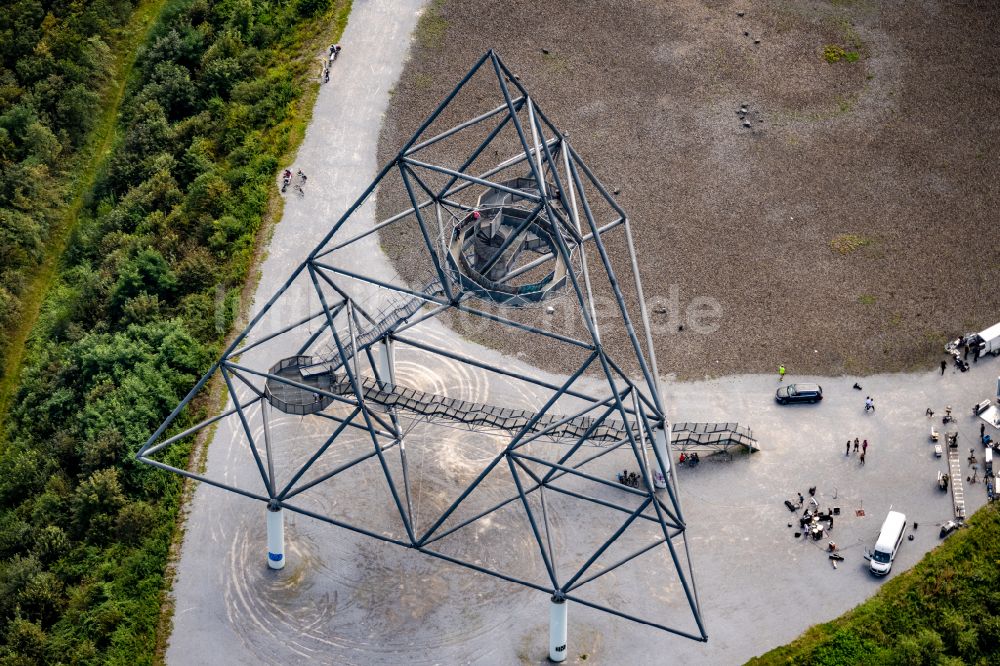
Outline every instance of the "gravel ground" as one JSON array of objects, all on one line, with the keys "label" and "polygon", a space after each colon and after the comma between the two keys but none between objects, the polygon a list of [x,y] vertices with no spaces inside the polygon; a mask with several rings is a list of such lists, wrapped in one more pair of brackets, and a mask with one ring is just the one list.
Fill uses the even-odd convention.
[{"label": "gravel ground", "polygon": [[[854,374],[926,368],[937,362],[945,338],[995,323],[1000,306],[1000,254],[987,238],[996,236],[998,134],[993,126],[1000,109],[1000,43],[992,28],[1000,18],[1000,5],[987,1],[960,3],[644,1],[536,3],[526,0],[462,2],[443,0],[431,7],[417,31],[417,47],[394,93],[382,132],[378,162],[385,162],[486,48],[494,47],[598,175],[620,192],[618,199],[633,219],[647,299],[662,306],[653,319],[661,369],[682,379],[742,372],[772,372],[783,362],[791,373]],[[493,328],[466,335],[550,369],[565,369],[566,363],[545,343],[522,350]],[[407,234],[381,238],[403,276],[417,282],[414,237]],[[700,305],[720,311],[709,331],[697,332],[687,314]],[[379,193],[379,215],[397,210],[400,191],[386,186]],[[471,136],[437,156],[452,162],[477,139]],[[830,64],[823,56],[826,46],[839,46],[852,56]],[[619,352],[625,342],[620,332],[605,335],[606,345]],[[747,102],[752,129],[745,129],[736,112]],[[626,261],[619,242],[610,242],[616,261]],[[453,120],[481,110],[456,108]],[[520,317],[545,319],[537,310]]]},{"label": "gravel ground", "polygon": [[[763,452],[678,471],[701,603],[711,640],[706,644],[684,640],[575,605],[570,611],[569,663],[658,664],[668,655],[683,664],[737,664],[851,608],[872,595],[881,583],[867,573],[862,554],[890,505],[922,525],[902,549],[891,575],[899,575],[938,543],[936,525],[950,516],[950,498],[936,488],[935,477],[944,464],[933,456],[924,409],[956,405],[962,442],[972,441],[979,424],[964,408],[994,393],[1000,359],[986,359],[964,374],[953,371],[838,378],[798,377],[822,382],[827,393],[822,405],[778,407],[774,402],[774,373],[663,384],[670,418],[680,420],[735,420],[752,425]],[[288,566],[278,573],[265,567],[264,506],[200,483],[191,506],[174,591],[174,627],[166,657],[169,664],[545,664],[549,602],[547,597],[295,514],[287,515]],[[331,81],[321,89],[312,121],[293,165],[311,174],[308,194],[288,201],[262,268],[255,301],[262,304],[328,229],[375,174],[374,143],[422,0],[357,0]],[[451,429],[443,432],[417,426],[408,439],[417,519],[425,521],[496,453],[486,438]],[[470,401],[504,405],[539,404],[536,395],[474,367],[402,349],[396,366],[403,383]],[[350,474],[299,495],[304,506],[383,530],[397,524],[379,464],[370,460]],[[600,598],[617,607],[669,623],[686,613],[686,602],[666,584],[663,561],[649,555],[595,581]],[[475,526],[475,535],[451,545],[485,561],[501,557],[522,575],[539,559],[530,530],[499,514]],[[818,543],[795,539],[783,500],[816,485],[822,506],[843,507],[834,535],[847,560],[834,571]],[[262,484],[238,417],[218,422],[205,466],[207,477],[261,493]],[[330,432],[321,419],[275,415],[275,463],[280,485]],[[584,546],[607,532],[597,511],[582,505],[552,507],[557,549],[576,559],[589,554]],[[433,320],[414,329],[438,345],[511,371],[538,374],[522,360],[464,342]],[[260,323],[257,334],[280,329],[316,307],[304,275]],[[388,279],[392,270],[372,235],[355,244],[334,263]],[[312,328],[274,338],[242,356],[265,367],[297,350]],[[325,453],[312,472],[319,475],[351,457],[365,440],[347,435]],[[372,228],[374,210],[365,204],[342,230],[338,239]],[[842,442],[855,435],[872,444],[866,465],[841,453]],[[584,143],[595,138],[581,132],[573,138],[602,174],[619,174]],[[419,33],[424,43],[453,34],[431,19]],[[562,355],[550,360],[561,372],[542,377],[552,383],[564,380],[570,360]],[[986,502],[982,485],[967,486],[970,512]],[[878,413],[864,413],[860,401],[868,393],[878,400]],[[417,45],[417,61],[448,53]],[[609,479],[623,462],[599,458]],[[575,112],[555,109],[554,120],[570,124]],[[647,260],[652,250],[648,228],[639,242]],[[252,409],[248,419],[259,438],[260,413]],[[464,334],[494,341],[492,329]],[[483,501],[493,500],[496,487],[488,484]],[[679,297],[687,304],[692,293],[684,286]],[[539,358],[534,346],[517,352]],[[634,153],[647,147],[629,138]],[[579,126],[596,126],[596,115]],[[849,388],[862,381],[865,393]]]}]

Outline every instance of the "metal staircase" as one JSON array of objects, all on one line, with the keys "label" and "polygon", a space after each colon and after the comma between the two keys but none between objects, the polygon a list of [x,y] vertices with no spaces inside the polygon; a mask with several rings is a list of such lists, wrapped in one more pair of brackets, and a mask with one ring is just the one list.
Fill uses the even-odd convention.
[{"label": "metal staircase", "polygon": [[[316,360],[305,366],[301,366],[302,376],[307,378],[337,371],[345,360],[350,360],[355,355],[355,345],[359,349],[363,350],[384,337],[393,329],[407,320],[426,304],[427,300],[414,296],[406,296],[378,313],[376,322],[371,327],[358,332],[354,341],[348,340],[344,343],[344,355],[334,348],[328,357]],[[434,297],[444,292],[439,280],[434,280],[424,286],[421,293]]]}]

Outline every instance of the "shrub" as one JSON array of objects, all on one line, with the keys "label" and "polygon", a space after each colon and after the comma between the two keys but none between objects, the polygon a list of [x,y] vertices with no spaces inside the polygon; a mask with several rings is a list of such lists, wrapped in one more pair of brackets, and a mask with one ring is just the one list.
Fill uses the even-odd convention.
[{"label": "shrub", "polygon": [[856,234],[843,234],[833,238],[830,242],[831,248],[836,252],[842,255],[850,254],[858,250],[871,245],[873,243],[872,239]]},{"label": "shrub", "polygon": [[846,54],[845,50],[842,47],[834,45],[827,45],[823,50],[823,58],[829,63],[835,63],[845,58]]},{"label": "shrub", "polygon": [[860,59],[861,55],[858,51],[848,51],[842,47],[837,45],[828,45],[823,48],[822,57],[828,63],[833,64],[842,61],[852,63],[856,62]]}]

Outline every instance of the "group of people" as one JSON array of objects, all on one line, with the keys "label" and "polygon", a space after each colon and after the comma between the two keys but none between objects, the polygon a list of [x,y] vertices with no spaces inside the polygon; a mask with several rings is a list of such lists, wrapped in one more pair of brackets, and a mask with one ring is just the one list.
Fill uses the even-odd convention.
[{"label": "group of people", "polygon": [[635,488],[639,488],[641,479],[640,474],[633,472],[629,472],[628,470],[624,470],[618,474],[618,481],[620,484],[629,486]]},{"label": "group of people", "polygon": [[337,58],[341,50],[341,46],[338,44],[334,44],[329,46],[328,55],[328,59],[325,61],[323,71],[323,82],[325,83],[329,82],[330,72],[330,68]]},{"label": "group of people", "polygon": [[[640,488],[642,480],[642,476],[636,472],[632,472],[625,470],[617,474],[617,483],[635,488]],[[690,466],[697,465],[700,461],[698,453],[694,452],[687,454],[682,452],[679,457],[679,464],[683,465],[686,463]]]},{"label": "group of people", "polygon": [[[300,196],[304,195],[304,186],[307,180],[307,177],[300,168],[296,173],[297,182],[294,186],[294,188]],[[291,183],[292,177],[292,173],[290,169],[285,169],[282,175],[282,182],[281,191],[283,194]]]},{"label": "group of people", "polygon": [[679,457],[679,464],[683,465],[686,463],[690,466],[695,466],[700,462],[700,458],[698,452],[693,452],[689,454],[682,452]]},{"label": "group of people", "polygon": [[[829,508],[825,514],[817,509],[814,502],[809,505],[799,520],[800,527],[807,536],[811,536],[815,540],[821,539],[825,533],[832,532],[834,511]],[[826,523],[825,529],[822,523]]]},{"label": "group of people", "polygon": [[[866,439],[859,443],[859,438],[856,437],[853,441],[853,453],[858,454],[860,448],[860,464],[864,466],[868,443]],[[852,441],[848,438],[846,445],[845,456],[850,456],[852,453]]]}]

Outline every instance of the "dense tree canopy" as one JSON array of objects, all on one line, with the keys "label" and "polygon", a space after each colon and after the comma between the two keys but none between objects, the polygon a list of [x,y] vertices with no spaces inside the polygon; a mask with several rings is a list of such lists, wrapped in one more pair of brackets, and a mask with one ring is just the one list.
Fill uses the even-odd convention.
[{"label": "dense tree canopy", "polygon": [[[231,322],[233,307],[250,265],[256,233],[267,210],[280,158],[290,149],[289,137],[305,113],[297,104],[312,61],[301,53],[330,24],[343,26],[347,5],[310,1],[308,8],[259,0],[168,0],[146,47],[140,52],[121,112],[116,143],[68,247],[32,337],[24,373],[5,427],[6,447],[0,455],[0,664],[148,662],[152,659],[167,553],[175,522],[181,483],[176,478],[133,462],[133,454],[210,364]],[[45,182],[85,138],[109,55],[102,34],[128,18],[132,5],[111,0],[60,4],[23,0],[0,16],[0,235],[0,319],[17,315],[17,280],[45,243],[48,214],[61,203]],[[173,462],[184,465],[184,451],[177,451]]]},{"label": "dense tree canopy", "polygon": [[3,367],[6,335],[18,319],[27,274],[41,260],[44,244],[60,211],[74,158],[87,140],[100,108],[102,94],[114,72],[114,60],[109,43],[114,41],[117,31],[127,22],[135,6],[128,0],[99,0],[83,3],[53,2],[49,0],[16,0],[6,3],[0,15],[0,373]]}]

